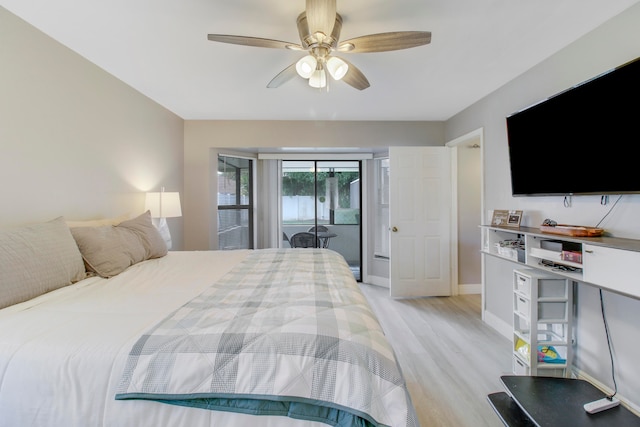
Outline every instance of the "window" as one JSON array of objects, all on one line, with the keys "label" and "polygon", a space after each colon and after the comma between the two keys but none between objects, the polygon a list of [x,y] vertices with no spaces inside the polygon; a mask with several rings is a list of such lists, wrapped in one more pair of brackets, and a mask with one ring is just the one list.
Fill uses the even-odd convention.
[{"label": "window", "polygon": [[374,203],[375,207],[374,220],[375,231],[373,236],[374,242],[374,257],[388,259],[390,250],[389,247],[389,158],[379,158],[374,160],[375,170],[376,190]]},{"label": "window", "polygon": [[336,161],[332,162],[314,161],[284,161],[282,178],[283,218],[283,223],[308,224],[348,224],[355,225],[359,224],[360,208],[360,167],[359,162]]},{"label": "window", "polygon": [[218,176],[218,195],[217,199],[218,209],[218,248],[222,250],[243,249],[253,249],[254,245],[253,214],[253,160],[249,159],[219,155],[217,172]]}]

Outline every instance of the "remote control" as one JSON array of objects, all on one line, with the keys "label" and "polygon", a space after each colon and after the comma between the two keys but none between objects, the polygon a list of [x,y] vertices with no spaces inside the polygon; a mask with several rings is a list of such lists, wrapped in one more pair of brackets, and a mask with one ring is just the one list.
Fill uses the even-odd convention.
[{"label": "remote control", "polygon": [[584,408],[587,413],[593,414],[612,408],[619,405],[619,400],[614,397],[610,399],[605,397],[601,399],[591,402],[584,404]]}]

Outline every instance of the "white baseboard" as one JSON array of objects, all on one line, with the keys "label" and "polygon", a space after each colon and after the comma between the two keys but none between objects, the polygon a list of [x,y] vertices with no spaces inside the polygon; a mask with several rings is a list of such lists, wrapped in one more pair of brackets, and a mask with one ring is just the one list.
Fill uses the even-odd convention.
[{"label": "white baseboard", "polygon": [[[575,365],[573,368],[573,372],[577,378],[585,380],[593,385],[604,393],[609,395],[613,393],[613,390],[596,379],[588,374],[582,371],[575,368]],[[640,406],[637,405],[629,401],[629,399],[619,394],[616,394],[616,398],[628,409],[636,415],[640,417]]]},{"label": "white baseboard", "polygon": [[374,276],[368,275],[370,276],[365,277],[364,283],[383,287],[388,289],[390,287],[389,282],[390,279],[384,277]]},{"label": "white baseboard", "polygon": [[514,339],[513,338],[513,330],[512,325],[506,322],[489,312],[485,310],[483,313],[483,321],[493,328],[502,335],[510,340]]},{"label": "white baseboard", "polygon": [[480,284],[466,284],[464,285],[458,285],[458,293],[459,295],[470,294],[481,294],[482,292],[482,285]]},{"label": "white baseboard", "polygon": [[[458,285],[458,295],[469,294],[481,294],[482,290],[482,284],[468,284],[466,285]],[[362,281],[365,283],[378,286],[389,288],[389,278],[382,277],[376,276],[368,276]]]}]

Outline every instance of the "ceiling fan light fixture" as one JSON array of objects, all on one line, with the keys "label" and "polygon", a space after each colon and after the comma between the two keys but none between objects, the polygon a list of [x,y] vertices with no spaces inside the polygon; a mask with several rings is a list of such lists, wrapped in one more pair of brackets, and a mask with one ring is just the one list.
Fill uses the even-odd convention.
[{"label": "ceiling fan light fixture", "polygon": [[330,74],[335,80],[339,80],[343,78],[347,73],[349,68],[347,63],[341,59],[337,57],[332,57],[327,60],[326,67]]},{"label": "ceiling fan light fixture", "polygon": [[318,69],[313,72],[313,73],[309,79],[309,84],[311,87],[318,88],[322,88],[326,87],[327,83],[326,78],[326,74],[324,69]]},{"label": "ceiling fan light fixture", "polygon": [[343,19],[336,9],[336,0],[306,0],[305,7],[296,20],[300,44],[272,39],[256,37],[225,34],[207,34],[208,41],[266,48],[282,48],[295,51],[307,51],[304,57],[289,65],[279,73],[268,83],[267,88],[275,88],[292,79],[298,75],[308,80],[311,87],[328,89],[327,72],[335,81],[340,80],[359,91],[370,87],[370,83],[358,67],[346,60],[332,57],[332,53],[360,53],[393,51],[420,46],[431,43],[431,31],[399,31],[371,34],[357,37],[340,42]]},{"label": "ceiling fan light fixture", "polygon": [[315,57],[311,55],[307,55],[300,59],[296,64],[296,70],[298,74],[305,79],[309,79],[313,75],[316,70],[317,65],[317,61]]}]

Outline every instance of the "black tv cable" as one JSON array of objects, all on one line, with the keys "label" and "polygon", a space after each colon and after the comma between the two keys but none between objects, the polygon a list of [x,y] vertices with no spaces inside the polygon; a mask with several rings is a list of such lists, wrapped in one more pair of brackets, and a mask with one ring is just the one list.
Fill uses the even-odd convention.
[{"label": "black tv cable", "polygon": [[611,341],[608,324],[605,313],[604,303],[602,290],[600,287],[599,291],[601,310],[607,341],[611,364],[611,370],[612,378],[614,386],[614,393],[605,397],[611,401],[617,393],[617,385],[615,375],[615,368],[614,361],[612,353],[612,348]]}]

